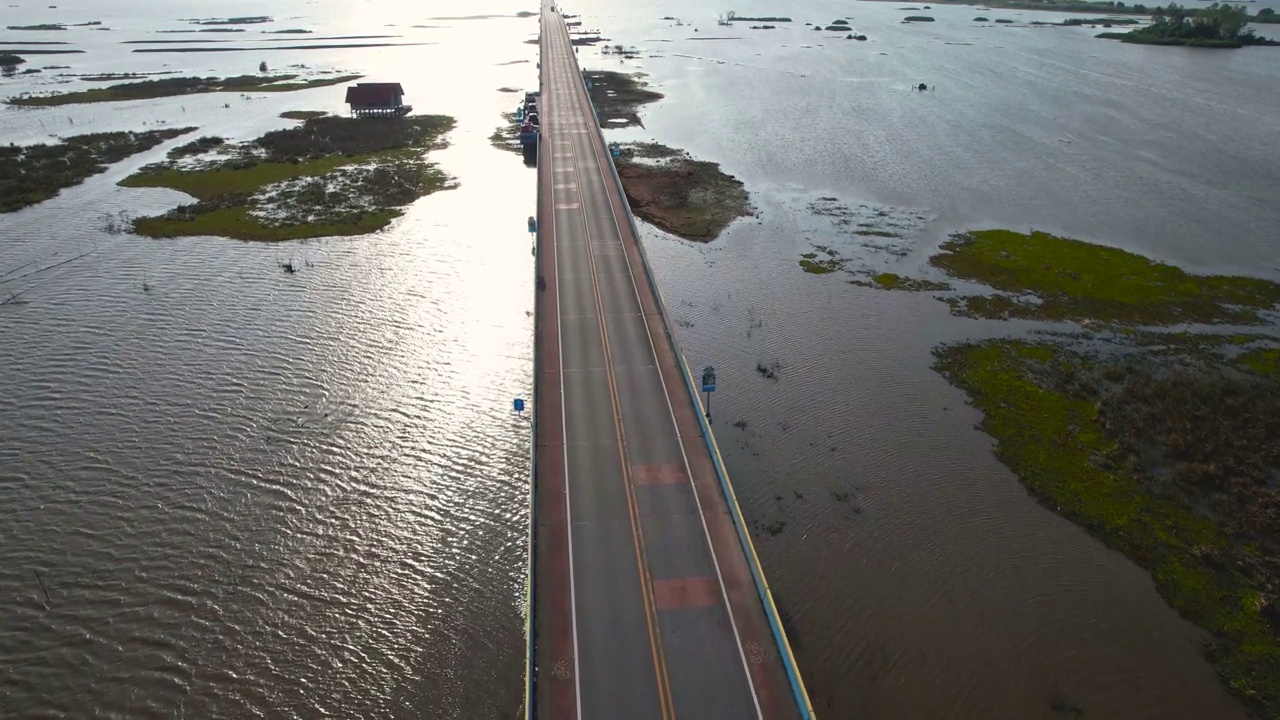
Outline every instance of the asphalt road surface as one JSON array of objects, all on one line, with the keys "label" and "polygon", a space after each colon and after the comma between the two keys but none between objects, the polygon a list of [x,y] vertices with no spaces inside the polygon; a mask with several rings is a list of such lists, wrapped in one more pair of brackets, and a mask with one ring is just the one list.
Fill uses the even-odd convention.
[{"label": "asphalt road surface", "polygon": [[536,706],[538,718],[603,720],[794,718],[799,716],[696,418],[623,207],[562,17],[544,4],[542,16],[539,269],[536,473]]}]

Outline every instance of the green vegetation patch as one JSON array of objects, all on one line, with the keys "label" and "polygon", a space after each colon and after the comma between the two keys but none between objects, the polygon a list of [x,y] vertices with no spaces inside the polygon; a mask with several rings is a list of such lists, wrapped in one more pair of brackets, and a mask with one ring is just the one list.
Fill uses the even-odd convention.
[{"label": "green vegetation patch", "polygon": [[63,189],[77,185],[90,177],[106,170],[109,165],[195,130],[191,127],[159,130],[138,133],[126,132],[96,133],[69,137],[54,145],[41,144],[28,146],[9,145],[0,147],[0,212],[12,212],[54,197]]},{"label": "green vegetation patch", "polygon": [[248,91],[271,92],[283,92],[330,86],[349,82],[362,77],[358,75],[334,76],[297,81],[298,75],[286,74],[282,75],[248,75],[225,78],[195,77],[168,78],[120,84],[83,91],[39,96],[24,95],[9,99],[8,104],[22,106],[55,106],[82,103],[125,101],[217,92],[244,92]]},{"label": "green vegetation patch", "polygon": [[7,29],[13,31],[60,31],[67,30],[66,26],[62,24],[57,24],[47,23],[45,24],[40,24],[21,26],[7,26]]},{"label": "green vegetation patch", "polygon": [[1245,352],[1236,358],[1236,362],[1245,369],[1256,374],[1280,380],[1280,349],[1270,348],[1260,348]]},{"label": "green vegetation patch", "polygon": [[286,111],[280,114],[280,118],[295,120],[308,120],[326,116],[329,113],[322,111],[309,111],[304,110],[300,111]]},{"label": "green vegetation patch", "polygon": [[0,53],[0,66],[6,69],[10,69],[26,62],[25,58],[9,53]]},{"label": "green vegetation patch", "polygon": [[620,157],[615,160],[619,176],[629,204],[637,216],[665,231],[689,240],[711,242],[735,219],[753,214],[749,196],[741,181],[723,172],[717,163],[694,159],[688,153],[652,143],[639,145],[622,145]]},{"label": "green vegetation patch", "polygon": [[980,230],[953,236],[929,262],[954,277],[979,282],[1009,295],[983,296],[951,299],[953,310],[962,315],[999,319],[1018,318],[1060,321],[1094,320],[1125,325],[1165,325],[1181,323],[1213,323],[1258,324],[1264,321],[1258,311],[1275,309],[1280,300],[1280,284],[1248,277],[1194,275],[1128,252],[1038,232],[1029,235],[1006,230]]},{"label": "green vegetation patch", "polygon": [[814,274],[824,274],[834,272],[843,268],[843,260],[835,257],[831,257],[826,259],[818,259],[815,253],[806,253],[798,263],[806,272]]},{"label": "green vegetation patch", "polygon": [[1163,45],[1176,45],[1212,48],[1237,48],[1247,45],[1280,45],[1280,43],[1257,36],[1248,24],[1252,19],[1245,8],[1223,3],[1215,3],[1205,8],[1190,10],[1172,3],[1166,8],[1157,8],[1152,12],[1151,25],[1127,33],[1119,38],[1122,42],[1131,43]]},{"label": "green vegetation patch", "polygon": [[1066,26],[1103,25],[1107,27],[1114,25],[1130,25],[1139,24],[1141,21],[1135,18],[1068,18],[1057,25]]},{"label": "green vegetation patch", "polygon": [[982,428],[997,440],[997,455],[1040,502],[1083,527],[1151,572],[1160,594],[1185,617],[1213,634],[1204,652],[1230,690],[1268,719],[1280,717],[1280,495],[1273,486],[1280,467],[1280,381],[1240,373],[1223,361],[1211,362],[1198,355],[1086,354],[1055,345],[1005,341],[950,346],[938,350],[936,368],[968,394],[973,404],[985,413]]},{"label": "green vegetation patch", "polygon": [[593,105],[597,112],[601,126],[607,128],[618,128],[630,126],[643,126],[638,113],[640,105],[658,101],[664,97],[661,93],[647,89],[645,81],[634,75],[609,71],[586,72],[586,77],[592,84],[589,94]]},{"label": "green vegetation patch", "polygon": [[119,183],[128,187],[167,187],[195,196],[197,203],[180,206],[162,216],[136,219],[135,232],[152,237],[215,235],[248,240],[282,240],[312,237],[365,234],[381,229],[401,214],[403,206],[434,191],[454,187],[451,179],[423,157],[426,151],[444,147],[442,136],[454,127],[454,120],[442,115],[379,119],[358,119],[329,116],[309,119],[299,127],[270,132],[255,141],[220,149],[216,158],[193,167],[175,161],[147,167]]},{"label": "green vegetation patch", "polygon": [[894,273],[884,272],[872,276],[870,282],[859,280],[848,281],[852,284],[860,286],[889,290],[897,290],[915,292],[925,292],[948,291],[952,289],[949,284],[924,279],[912,278],[901,276]]},{"label": "green vegetation patch", "polygon": [[903,22],[935,22],[935,18],[928,16],[907,16],[903,18]]}]

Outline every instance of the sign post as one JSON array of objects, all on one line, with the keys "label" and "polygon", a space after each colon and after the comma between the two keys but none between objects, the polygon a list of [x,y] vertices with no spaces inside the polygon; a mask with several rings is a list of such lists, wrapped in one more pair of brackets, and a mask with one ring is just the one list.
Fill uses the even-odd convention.
[{"label": "sign post", "polygon": [[706,396],[707,411],[706,416],[707,420],[711,422],[711,408],[710,393],[714,392],[716,388],[716,378],[713,366],[706,366],[703,371],[702,380],[702,389]]}]

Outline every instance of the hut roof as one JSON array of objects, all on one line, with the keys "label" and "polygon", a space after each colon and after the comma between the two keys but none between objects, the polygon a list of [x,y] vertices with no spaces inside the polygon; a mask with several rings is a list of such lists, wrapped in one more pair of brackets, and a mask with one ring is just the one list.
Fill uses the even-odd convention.
[{"label": "hut roof", "polygon": [[390,105],[398,101],[404,94],[402,86],[398,83],[359,83],[347,88],[346,103],[353,105]]}]

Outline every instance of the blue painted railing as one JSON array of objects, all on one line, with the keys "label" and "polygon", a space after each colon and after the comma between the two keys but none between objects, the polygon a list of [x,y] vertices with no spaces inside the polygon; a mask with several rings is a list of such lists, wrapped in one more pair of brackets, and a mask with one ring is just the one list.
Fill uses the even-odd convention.
[{"label": "blue painted railing", "polygon": [[699,420],[705,442],[711,455],[721,488],[724,494],[769,624],[799,710],[804,720],[814,720],[815,715],[765,576],[761,567],[713,434],[706,420],[701,398],[688,368],[687,361],[672,331],[663,297],[655,281],[637,223],[629,204],[595,109],[587,90],[585,77],[579,69],[582,90],[592,107],[596,129],[619,195],[641,255],[645,277],[656,299],[665,334],[678,357],[681,374]]}]

